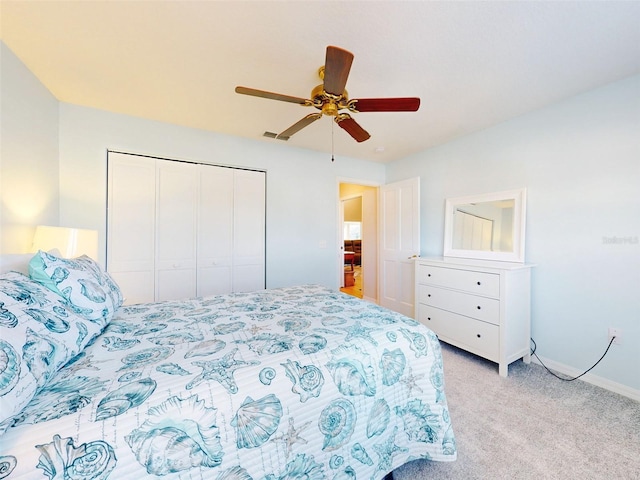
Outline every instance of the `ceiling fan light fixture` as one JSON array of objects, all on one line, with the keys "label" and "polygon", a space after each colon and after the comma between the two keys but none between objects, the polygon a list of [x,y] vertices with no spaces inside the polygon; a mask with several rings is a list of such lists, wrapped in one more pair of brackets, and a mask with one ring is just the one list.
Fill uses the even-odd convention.
[{"label": "ceiling fan light fixture", "polygon": [[338,115],[338,106],[336,103],[332,102],[327,102],[323,104],[321,109],[323,114],[326,115],[330,116],[334,116]]}]

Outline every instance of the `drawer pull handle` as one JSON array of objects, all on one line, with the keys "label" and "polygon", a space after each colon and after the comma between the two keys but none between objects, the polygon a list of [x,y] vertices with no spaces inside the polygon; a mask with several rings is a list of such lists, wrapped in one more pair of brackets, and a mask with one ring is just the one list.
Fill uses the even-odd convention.
[{"label": "drawer pull handle", "polygon": [[480,280],[479,282],[478,280],[477,285],[480,286],[481,284]]},{"label": "drawer pull handle", "polygon": [[431,294],[426,295],[429,297],[431,297]]},{"label": "drawer pull handle", "polygon": [[477,338],[481,338],[481,334],[477,334]]},{"label": "drawer pull handle", "polygon": [[427,320],[430,321],[431,319],[431,317],[427,317]]},{"label": "drawer pull handle", "polygon": [[428,277],[432,277],[431,276],[430,272],[429,274],[427,274]]},{"label": "drawer pull handle", "polygon": [[479,310],[481,310],[481,306],[478,305],[477,308]]}]

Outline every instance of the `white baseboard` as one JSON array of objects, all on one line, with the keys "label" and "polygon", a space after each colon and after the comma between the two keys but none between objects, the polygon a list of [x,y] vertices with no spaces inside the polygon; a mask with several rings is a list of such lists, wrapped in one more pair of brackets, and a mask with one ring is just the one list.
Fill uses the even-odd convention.
[{"label": "white baseboard", "polygon": [[[591,373],[587,373],[579,379],[586,382],[640,402],[640,390],[634,389],[625,385],[598,376]],[[549,369],[572,378],[580,375],[582,371],[555,361],[542,357],[541,360]],[[530,357],[532,362],[541,365],[540,361],[534,356]]]},{"label": "white baseboard", "polygon": [[363,296],[363,298],[362,299],[368,302],[372,303],[377,304],[377,300],[376,298]]}]

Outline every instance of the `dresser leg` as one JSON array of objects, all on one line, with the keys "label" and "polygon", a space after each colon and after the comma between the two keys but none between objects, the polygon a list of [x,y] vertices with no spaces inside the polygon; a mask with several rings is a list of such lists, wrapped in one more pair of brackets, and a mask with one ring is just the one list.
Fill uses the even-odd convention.
[{"label": "dresser leg", "polygon": [[506,363],[499,363],[499,375],[502,377],[507,377],[508,375],[508,364]]}]

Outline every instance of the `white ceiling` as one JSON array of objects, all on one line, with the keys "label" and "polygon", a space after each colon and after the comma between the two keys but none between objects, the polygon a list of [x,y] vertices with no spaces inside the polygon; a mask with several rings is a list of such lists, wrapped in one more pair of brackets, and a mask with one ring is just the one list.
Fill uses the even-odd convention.
[{"label": "white ceiling", "polygon": [[60,101],[187,126],[320,151],[331,152],[333,122],[326,116],[296,134],[286,143],[261,136],[265,131],[280,132],[312,111],[307,107],[233,93],[237,85],[306,98],[320,81],[316,72],[323,63],[327,44],[348,49],[356,55],[346,87],[351,98],[420,96],[421,109],[414,113],[360,113],[353,116],[372,136],[360,145],[339,127],[333,133],[336,158],[343,156],[386,162],[426,149],[624,77],[640,73],[640,1],[561,2],[319,1],[27,1],[1,1],[1,34],[2,40]]}]

